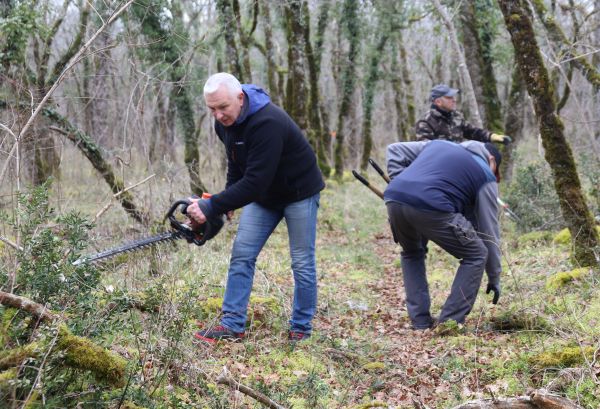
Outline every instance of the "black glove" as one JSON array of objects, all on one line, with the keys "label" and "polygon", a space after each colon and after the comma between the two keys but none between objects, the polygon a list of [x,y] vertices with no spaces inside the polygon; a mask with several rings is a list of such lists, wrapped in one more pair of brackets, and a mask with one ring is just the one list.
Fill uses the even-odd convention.
[{"label": "black glove", "polygon": [[497,304],[501,293],[500,288],[500,284],[498,283],[488,283],[486,290],[486,294],[489,294],[492,290],[494,294],[492,302],[493,304]]},{"label": "black glove", "polygon": [[224,219],[223,215],[211,216],[210,218],[208,215],[209,211],[209,207],[208,200],[204,199],[198,200],[198,205],[201,211],[203,212],[207,219],[205,223],[201,225],[202,230],[202,241],[204,242],[209,240],[216,236],[224,225]]}]

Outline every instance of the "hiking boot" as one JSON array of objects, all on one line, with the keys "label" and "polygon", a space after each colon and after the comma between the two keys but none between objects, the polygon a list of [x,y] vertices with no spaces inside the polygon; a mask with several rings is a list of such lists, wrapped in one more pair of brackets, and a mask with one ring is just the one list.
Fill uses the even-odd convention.
[{"label": "hiking boot", "polygon": [[288,341],[292,344],[294,344],[300,341],[302,341],[306,340],[310,338],[311,334],[294,331],[289,331],[288,336]]},{"label": "hiking boot", "polygon": [[202,341],[210,343],[215,343],[219,340],[225,340],[238,341],[244,338],[244,332],[240,333],[236,333],[228,328],[221,325],[217,325],[219,326],[212,327],[208,329],[204,329],[199,331],[194,334],[194,337]]}]

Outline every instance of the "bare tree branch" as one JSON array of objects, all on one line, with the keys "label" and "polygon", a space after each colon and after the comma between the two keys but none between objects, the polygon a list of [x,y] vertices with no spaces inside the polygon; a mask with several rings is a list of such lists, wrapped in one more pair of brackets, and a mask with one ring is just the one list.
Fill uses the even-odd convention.
[{"label": "bare tree branch", "polygon": [[[12,147],[8,156],[9,157],[13,156],[18,145],[18,141],[25,135],[33,123],[52,95],[63,80],[68,72],[76,65],[93,42],[110,24],[116,20],[118,16],[132,4],[134,0],[130,0],[113,14],[109,20],[104,23],[84,45],[71,59],[42,100],[38,105],[27,122],[21,130],[18,136],[17,141]],[[0,182],[3,180],[7,167],[6,163],[0,174]]]},{"label": "bare tree branch", "polygon": [[267,407],[273,409],[285,409],[285,407],[272,400],[267,396],[248,387],[238,382],[229,376],[226,368],[224,368],[222,373],[218,377],[216,380],[217,384],[227,385],[234,389],[243,393],[253,398],[261,403]]}]

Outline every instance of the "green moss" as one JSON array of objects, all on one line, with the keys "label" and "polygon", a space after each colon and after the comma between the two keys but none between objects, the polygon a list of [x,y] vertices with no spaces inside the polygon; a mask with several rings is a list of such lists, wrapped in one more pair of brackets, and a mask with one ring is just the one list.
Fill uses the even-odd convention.
[{"label": "green moss", "polygon": [[390,407],[387,403],[382,402],[378,401],[374,401],[372,402],[361,404],[355,407],[355,409],[365,409],[381,407],[387,408]]},{"label": "green moss", "polygon": [[[279,301],[273,297],[265,297],[251,295],[248,308],[248,322],[260,323],[269,322],[280,313],[281,309]],[[219,314],[222,308],[223,298],[219,297],[213,297],[205,300],[201,305],[202,312],[207,316],[213,316]]]},{"label": "green moss", "polygon": [[216,314],[220,313],[222,307],[223,299],[222,297],[214,297],[206,299],[202,302],[201,307],[203,312],[207,315]]},{"label": "green moss", "polygon": [[569,231],[567,227],[555,235],[553,239],[553,243],[556,244],[570,245],[571,236]]},{"label": "green moss", "polygon": [[[566,228],[557,233],[555,237],[554,235],[553,243],[555,244],[566,245],[570,245],[571,243],[571,236],[570,232],[568,228]],[[595,226],[598,235],[600,236],[600,226]]]},{"label": "green moss", "polygon": [[546,244],[551,242],[553,238],[552,232],[548,231],[535,231],[528,233],[524,234],[517,238],[517,242],[519,247],[523,247],[533,245]]},{"label": "green moss", "polygon": [[555,274],[548,278],[546,285],[547,290],[556,290],[561,288],[565,286],[571,282],[578,280],[589,273],[589,268],[583,267],[585,268],[579,268],[566,272],[560,272]]},{"label": "green moss", "polygon": [[590,346],[584,347],[574,346],[576,347],[564,347],[534,355],[529,358],[529,363],[537,368],[556,368],[575,367],[582,364],[587,360],[593,359],[596,349]]},{"label": "green moss", "polygon": [[457,336],[464,332],[464,326],[456,321],[451,319],[441,323],[437,325],[434,329],[434,333],[439,336]]},{"label": "green moss", "polygon": [[0,373],[0,392],[4,389],[8,388],[11,386],[9,382],[9,381],[16,380],[17,376],[17,368],[11,368],[5,371],[1,372]]},{"label": "green moss", "polygon": [[37,343],[31,343],[26,345],[11,349],[0,352],[0,370],[7,369],[11,367],[19,366],[25,359],[35,357],[37,356],[37,351],[38,347]]},{"label": "green moss", "polygon": [[490,323],[493,330],[505,332],[528,331],[543,331],[549,328],[549,325],[545,318],[538,313],[532,313],[520,310],[518,311],[510,310],[490,319]]},{"label": "green moss", "polygon": [[97,345],[88,339],[72,335],[66,326],[60,326],[57,347],[65,352],[64,363],[70,367],[88,371],[92,373],[96,380],[118,387],[124,386],[125,382],[125,375],[126,361],[108,350]]},{"label": "green moss", "polygon": [[379,362],[375,361],[376,362],[369,362],[363,365],[362,367],[365,371],[370,372],[377,372],[381,371],[385,369],[385,365],[383,362]]}]

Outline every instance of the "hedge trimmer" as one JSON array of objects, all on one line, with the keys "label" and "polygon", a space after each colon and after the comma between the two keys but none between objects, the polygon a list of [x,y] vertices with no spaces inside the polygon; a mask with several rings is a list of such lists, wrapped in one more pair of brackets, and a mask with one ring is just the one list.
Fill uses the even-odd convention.
[{"label": "hedge trimmer", "polygon": [[172,204],[164,219],[169,221],[171,227],[171,231],[162,232],[152,236],[132,241],[121,245],[95,254],[84,256],[72,263],[76,266],[115,256],[122,253],[135,251],[158,243],[184,239],[188,242],[201,246],[207,241],[213,238],[220,230],[224,223],[222,216],[210,218],[204,223],[195,228],[179,221],[175,216],[177,209],[179,209],[182,215],[187,215],[186,209],[192,202],[185,199],[181,199]]}]

